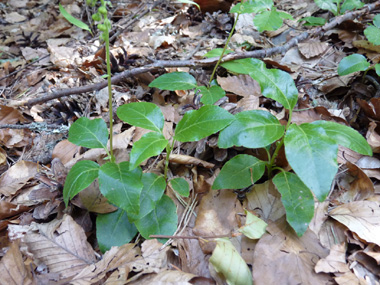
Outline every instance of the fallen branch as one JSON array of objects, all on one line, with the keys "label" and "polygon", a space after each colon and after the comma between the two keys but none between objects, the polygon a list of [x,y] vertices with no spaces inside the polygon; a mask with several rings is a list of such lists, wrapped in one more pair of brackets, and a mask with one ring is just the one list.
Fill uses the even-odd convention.
[{"label": "fallen branch", "polygon": [[[367,5],[360,10],[350,12],[335,18],[330,22],[326,24],[322,27],[318,27],[305,32],[293,38],[284,45],[267,49],[236,53],[232,53],[224,56],[221,62],[226,62],[239,59],[248,58],[264,58],[276,54],[285,52],[302,41],[306,39],[311,35],[322,36],[324,32],[333,28],[345,21],[354,19],[375,9],[380,7],[380,1]],[[116,84],[130,77],[140,74],[153,71],[161,68],[178,67],[203,67],[215,65],[219,58],[207,58],[209,59],[195,60],[186,60],[170,61],[164,60],[156,61],[151,64],[122,72],[113,76],[111,80],[112,84]],[[53,89],[50,94],[45,94],[41,97],[22,102],[19,104],[30,107],[34,105],[46,102],[50,100],[76,94],[82,94],[88,92],[101,90],[107,86],[107,81],[105,80],[99,83],[75,88],[59,89],[57,90]]]}]

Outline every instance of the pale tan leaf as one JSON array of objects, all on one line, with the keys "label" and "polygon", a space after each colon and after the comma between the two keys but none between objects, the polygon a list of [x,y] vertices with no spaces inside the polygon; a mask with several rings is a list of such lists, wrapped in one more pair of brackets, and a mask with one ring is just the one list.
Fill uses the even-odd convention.
[{"label": "pale tan leaf", "polygon": [[254,283],[259,284],[274,285],[283,284],[327,284],[330,277],[328,274],[321,273],[317,274],[314,270],[315,263],[321,258],[327,256],[328,251],[321,246],[313,232],[308,229],[302,237],[298,237],[292,228],[286,222],[285,217],[273,223],[269,222],[267,229],[268,233],[263,236],[256,245],[254,253],[253,273]]},{"label": "pale tan leaf", "polygon": [[184,285],[189,284],[187,285],[194,284],[189,282],[192,278],[196,277],[196,275],[176,270],[165,270],[155,274],[151,274],[145,275],[137,280],[133,282],[127,283],[130,284],[137,284],[135,285],[144,284],[179,284]]},{"label": "pale tan leaf", "polygon": [[350,270],[348,265],[346,261],[346,253],[347,245],[344,243],[340,244],[337,244],[333,245],[328,256],[326,258],[322,259],[319,260],[316,265],[315,270],[318,274],[320,272],[329,273],[342,273],[347,272]]},{"label": "pale tan leaf", "polygon": [[370,122],[368,130],[366,136],[367,141],[371,147],[374,153],[380,153],[380,135],[376,132],[377,124],[374,122]]},{"label": "pale tan leaf", "polygon": [[96,263],[87,266],[77,275],[71,280],[70,284],[93,284],[102,280],[108,272],[112,272],[120,267],[122,268],[125,267],[125,264],[134,260],[140,255],[140,251],[138,247],[134,244],[126,244],[119,247],[113,247],[103,255],[102,259]]},{"label": "pale tan leaf", "polygon": [[17,242],[15,240],[11,245],[5,256],[1,259],[0,264],[0,284],[13,285],[23,284],[24,285],[33,284],[31,273],[26,268]]},{"label": "pale tan leaf", "polygon": [[201,166],[207,168],[213,168],[215,165],[206,161],[190,156],[186,155],[176,154],[170,154],[170,156],[169,161],[173,163],[184,164],[193,164],[199,166]]},{"label": "pale tan leaf", "polygon": [[6,196],[10,196],[13,195],[27,183],[29,179],[35,176],[37,172],[37,164],[33,162],[27,161],[19,161],[5,172],[0,178],[0,193]]},{"label": "pale tan leaf", "polygon": [[7,106],[3,105],[0,105],[0,124],[15,124],[19,122],[25,122],[27,121],[23,116],[20,111],[12,107]]},{"label": "pale tan leaf", "polygon": [[[80,272],[87,266],[96,262],[94,251],[88,242],[84,231],[69,215],[65,215],[62,220],[54,220],[50,223],[42,224],[32,223],[29,227],[23,227],[22,245],[27,247],[28,253],[32,254],[34,261],[37,265],[42,264],[46,265],[50,273],[58,273],[61,279],[69,278],[73,277]],[[10,236],[17,236],[12,233],[19,231],[16,229],[23,226],[9,226],[10,230]]]},{"label": "pale tan leaf", "polygon": [[379,218],[380,214],[380,203],[373,201],[355,201],[338,206],[330,211],[329,214],[331,217],[348,227],[351,231],[356,233],[360,238],[365,240],[365,241],[374,243],[380,246],[380,222]]},{"label": "pale tan leaf", "polygon": [[322,54],[329,48],[329,44],[327,42],[313,41],[309,41],[307,42],[299,43],[298,46],[300,53],[308,59],[314,57],[318,56]]},{"label": "pale tan leaf", "polygon": [[245,97],[251,96],[249,95],[260,96],[261,94],[261,90],[260,86],[257,81],[254,80],[251,76],[247,75],[237,75],[239,76],[220,77],[218,76],[217,80],[219,84],[224,90]]}]

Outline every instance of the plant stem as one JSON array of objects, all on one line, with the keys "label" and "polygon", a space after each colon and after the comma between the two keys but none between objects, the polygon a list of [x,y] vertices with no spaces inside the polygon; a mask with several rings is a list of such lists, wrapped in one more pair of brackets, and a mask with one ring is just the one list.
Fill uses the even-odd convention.
[{"label": "plant stem", "polygon": [[112,93],[111,72],[110,58],[109,37],[109,33],[108,29],[104,32],[105,38],[106,55],[107,73],[108,86],[109,104],[109,120],[110,132],[109,130],[110,136],[110,160],[111,162],[115,162],[115,158],[113,154],[113,110]]},{"label": "plant stem", "polygon": [[167,181],[167,176],[169,164],[169,160],[171,152],[172,151],[174,146],[175,141],[174,138],[171,146],[169,142],[166,147],[166,158],[165,162],[164,177],[165,181]]},{"label": "plant stem", "polygon": [[225,45],[224,46],[222,53],[220,56],[218,61],[213,70],[212,74],[210,78],[209,85],[210,85],[215,75],[217,67],[218,67],[223,57],[229,43],[235,28],[240,14],[237,14],[237,16],[234,23],[232,28],[230,32],[227,40]]}]

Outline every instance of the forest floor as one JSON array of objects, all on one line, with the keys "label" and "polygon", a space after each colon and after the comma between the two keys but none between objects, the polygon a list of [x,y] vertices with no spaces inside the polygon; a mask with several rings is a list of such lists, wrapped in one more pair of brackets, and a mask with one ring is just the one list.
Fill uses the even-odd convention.
[{"label": "forest floor", "polygon": [[[373,157],[364,156],[339,146],[338,157],[339,170],[326,201],[315,203],[314,217],[304,235],[300,238],[287,223],[281,197],[271,181],[259,181],[244,193],[231,190],[211,190],[212,183],[226,161],[239,153],[248,153],[242,147],[225,149],[217,148],[215,135],[193,142],[176,144],[173,153],[179,156],[170,163],[170,177],[184,177],[190,185],[190,196],[181,203],[170,188],[165,192],[177,206],[178,222],[177,236],[170,239],[165,246],[155,239],[146,240],[139,235],[102,253],[99,246],[96,224],[97,216],[117,211],[100,193],[95,182],[65,205],[62,191],[68,171],[77,162],[84,159],[104,163],[105,152],[76,146],[67,140],[69,127],[80,117],[101,118],[108,122],[108,95],[102,76],[106,73],[105,50],[91,19],[92,10],[78,0],[61,0],[61,4],[70,14],[91,26],[94,35],[71,24],[60,14],[58,1],[40,0],[0,1],[0,268],[1,284],[102,284],[108,282],[146,284],[165,282],[189,284],[223,284],[226,278],[217,273],[208,261],[215,247],[211,237],[226,236],[249,267],[255,284],[380,284],[380,188],[377,182],[380,178],[380,125],[380,80],[374,70],[338,76],[338,64],[345,57],[355,53],[363,55],[373,64],[380,63],[380,47],[368,42],[363,32],[380,10],[380,1],[373,1],[362,8],[336,17],[310,0],[276,1],[276,9],[290,13],[295,20],[286,20],[280,29],[259,33],[254,27],[251,13],[240,17],[228,48],[233,51],[231,58],[245,58],[247,53],[264,61],[267,67],[283,70],[291,75],[299,92],[298,103],[292,118],[293,123],[299,124],[322,120],[337,122],[353,128],[366,138],[374,153]],[[126,103],[144,101],[158,105],[165,116],[164,134],[168,138],[173,136],[175,127],[185,112],[194,105],[195,91],[164,91],[148,86],[160,74],[178,71],[188,72],[196,78],[198,85],[207,85],[217,60],[205,60],[204,55],[212,49],[223,48],[234,22],[234,15],[224,12],[201,13],[196,7],[170,1],[113,1],[111,43],[112,62],[114,110]],[[259,84],[249,76],[232,74],[219,66],[215,79],[227,94],[216,104],[234,114],[247,110],[267,110],[285,125],[289,117],[282,105],[262,95]],[[146,130],[123,123],[115,114],[114,128],[116,161],[127,160],[132,146],[145,134]],[[269,224],[265,233],[260,239],[252,239],[237,233],[245,220],[246,208]],[[144,162],[141,167],[145,171],[162,174],[165,155],[159,155]],[[301,18],[318,16],[329,20],[323,27],[305,26]],[[281,164],[290,168],[283,153]],[[261,158],[262,150],[249,153]],[[150,67],[142,72],[138,67]]]}]

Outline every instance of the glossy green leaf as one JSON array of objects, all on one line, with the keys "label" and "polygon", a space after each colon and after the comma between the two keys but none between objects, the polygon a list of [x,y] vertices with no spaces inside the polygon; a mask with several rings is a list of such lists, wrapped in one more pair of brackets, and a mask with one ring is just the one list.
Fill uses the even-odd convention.
[{"label": "glossy green leaf", "polygon": [[265,222],[250,212],[246,210],[246,215],[247,215],[245,224],[243,227],[239,228],[239,232],[243,233],[246,236],[251,239],[259,239],[265,232],[267,225]]},{"label": "glossy green leaf", "polygon": [[345,0],[343,4],[340,9],[340,13],[342,14],[346,12],[347,11],[351,11],[353,10],[362,8],[365,5],[359,0]]},{"label": "glossy green leaf", "polygon": [[224,128],[228,125],[235,119],[234,116],[224,109],[220,107],[212,105],[206,105],[197,110],[188,111],[183,117],[176,127],[174,139],[178,141],[183,142],[197,141],[202,139],[219,131]]},{"label": "glossy green leaf", "polygon": [[99,166],[96,162],[85,160],[83,160],[76,163],[70,170],[66,178],[63,191],[63,196],[66,207],[70,198],[71,199],[81,191],[86,188],[98,177]]},{"label": "glossy green leaf", "polygon": [[134,143],[130,155],[130,168],[131,170],[137,167],[140,163],[149,158],[153,156],[159,155],[162,151],[168,144],[168,140],[164,137],[162,133],[154,132],[149,132],[142,136],[138,141]]},{"label": "glossy green leaf", "polygon": [[163,130],[164,122],[164,117],[159,107],[153,103],[145,102],[134,102],[120,106],[117,110],[117,114],[120,119],[129,124],[135,126],[155,131],[160,132]]},{"label": "glossy green leaf", "polygon": [[305,21],[307,22],[303,25],[306,26],[322,26],[326,23],[326,19],[321,17],[315,17],[311,16],[309,17],[305,17],[299,20],[300,21]]},{"label": "glossy green leaf", "polygon": [[273,7],[273,1],[271,0],[254,0],[256,1],[248,0],[250,1],[245,1],[241,3],[236,4],[235,6],[230,9],[230,13],[236,13],[240,14],[251,13],[259,13],[264,11],[269,10]]},{"label": "glossy green leaf", "polygon": [[190,192],[189,189],[189,185],[187,181],[183,178],[182,177],[178,177],[178,178],[171,179],[169,183],[170,183],[173,189],[174,190],[180,195],[184,197],[189,197]]},{"label": "glossy green leaf", "polygon": [[222,148],[229,148],[233,146],[243,146],[249,148],[260,148],[269,145],[282,137],[284,134],[285,127],[281,125],[275,116],[266,111],[260,110],[252,110],[250,111],[244,111],[235,115],[236,120],[232,122],[229,126],[222,130],[219,135],[218,146]]},{"label": "glossy green leaf", "polygon": [[226,62],[221,64],[221,66],[232,72],[240,74],[249,74],[254,72],[263,70],[266,68],[264,62],[258,59],[252,58],[245,58],[247,59],[242,59],[231,61]]},{"label": "glossy green leaf", "polygon": [[277,69],[267,69],[262,61],[255,59],[242,59],[244,60],[239,60],[223,63],[222,66],[230,71],[243,74],[248,74],[260,84],[263,96],[275,100],[284,106],[287,110],[293,109],[297,102],[298,98],[298,91],[292,78],[288,73]]},{"label": "glossy green leaf", "polygon": [[298,176],[308,188],[312,190],[312,191],[320,201],[323,201],[329,193],[332,182],[338,169],[337,159],[338,145],[334,140],[328,137],[322,128],[316,128],[308,123],[300,125],[291,124],[285,136],[285,151],[288,162]]},{"label": "glossy green leaf", "polygon": [[200,86],[199,85],[198,90],[199,88],[202,94],[201,102],[205,105],[211,105],[218,101],[220,99],[225,96],[225,91],[219,86],[215,85],[208,88],[204,86]]},{"label": "glossy green leaf", "polygon": [[357,54],[353,54],[351,55],[346,57],[341,60],[338,66],[338,73],[341,77],[342,76],[359,71],[363,71],[367,70],[370,65],[370,64],[363,55]]},{"label": "glossy green leaf", "polygon": [[172,235],[176,231],[178,218],[176,211],[176,207],[173,201],[167,196],[163,195],[161,199],[157,203],[155,209],[148,214],[134,223],[140,233],[145,239],[149,239],[151,235]]},{"label": "glossy green leaf", "polygon": [[283,19],[292,19],[292,17],[288,14],[284,12],[278,12],[274,6],[270,11],[265,11],[255,16],[254,20],[253,21],[259,32],[268,31],[273,31],[278,29],[282,26],[283,22]]},{"label": "glossy green leaf", "polygon": [[375,70],[378,76],[380,76],[380,64],[376,64],[375,66]]},{"label": "glossy green leaf", "polygon": [[[220,57],[223,51],[223,48],[217,48],[213,49],[208,52],[204,55],[204,57],[209,58],[216,57]],[[226,49],[225,52],[225,54],[233,53],[233,51],[231,50]]]},{"label": "glossy green leaf", "polygon": [[314,0],[315,4],[320,8],[324,10],[327,10],[331,12],[336,16],[337,14],[337,6],[334,2],[333,0]]},{"label": "glossy green leaf", "polygon": [[69,130],[69,134],[68,139],[71,143],[81,146],[89,148],[102,148],[106,149],[107,145],[108,137],[108,131],[106,123],[101,119],[97,119],[91,120],[85,117],[82,117],[75,121],[71,126]]},{"label": "glossy green leaf", "polygon": [[187,90],[192,89],[197,87],[197,83],[194,77],[188,73],[184,72],[171,72],[173,73],[168,73],[160,76],[154,80],[149,84],[149,87],[155,87],[164,90],[168,90],[172,91],[179,90]]},{"label": "glossy green leaf", "polygon": [[71,15],[65,10],[61,4],[59,4],[59,8],[60,12],[65,18],[68,21],[72,24],[84,30],[86,30],[90,32],[92,34],[90,27],[86,24],[78,19],[77,19]]},{"label": "glossy green leaf", "polygon": [[355,130],[350,127],[334,122],[329,121],[325,121],[319,120],[321,121],[315,121],[309,124],[316,129],[323,128],[326,136],[334,140],[338,144],[357,152],[361,154],[371,156],[372,154],[372,150],[370,146],[364,137]]},{"label": "glossy green leaf", "polygon": [[143,187],[140,198],[140,211],[138,217],[139,220],[154,210],[158,201],[160,200],[164,193],[166,187],[166,183],[164,178],[153,173],[142,173],[142,179]]},{"label": "glossy green leaf", "polygon": [[308,226],[314,215],[314,199],[313,195],[307,187],[299,178],[296,174],[288,172],[280,172],[273,178],[273,182],[277,188],[281,195],[281,200],[285,208],[286,214],[286,218],[288,222],[296,232],[298,236],[302,236],[305,232],[307,230]]},{"label": "glossy green leaf", "polygon": [[368,26],[364,31],[364,33],[368,40],[369,41],[373,44],[376,45],[380,45],[380,28],[376,27],[371,25],[372,26]]},{"label": "glossy green leaf", "polygon": [[129,221],[127,214],[123,209],[119,209],[116,211],[111,213],[105,214],[99,214],[96,219],[96,235],[98,244],[100,249],[103,253],[109,250],[113,246],[120,246],[124,244],[129,243],[134,237],[137,233],[137,229],[135,225]]},{"label": "glossy green leaf", "polygon": [[252,274],[246,263],[230,241],[227,239],[216,238],[216,246],[209,260],[216,272],[224,276],[228,284],[245,285],[253,285]]},{"label": "glossy green leaf", "polygon": [[378,14],[374,17],[373,22],[373,24],[378,28],[380,28],[380,14]]},{"label": "glossy green leaf", "polygon": [[140,168],[137,168],[132,171],[129,170],[129,162],[122,162],[118,164],[112,162],[108,162],[100,167],[99,174],[99,185],[101,193],[113,204],[126,211],[128,215],[138,215],[140,206],[140,196],[143,186],[141,179],[142,172]]},{"label": "glossy green leaf", "polygon": [[253,156],[245,154],[239,154],[231,159],[224,165],[219,174],[212,185],[212,189],[216,190],[221,189],[241,189],[249,186],[261,178],[264,173],[265,167],[265,163]]}]

